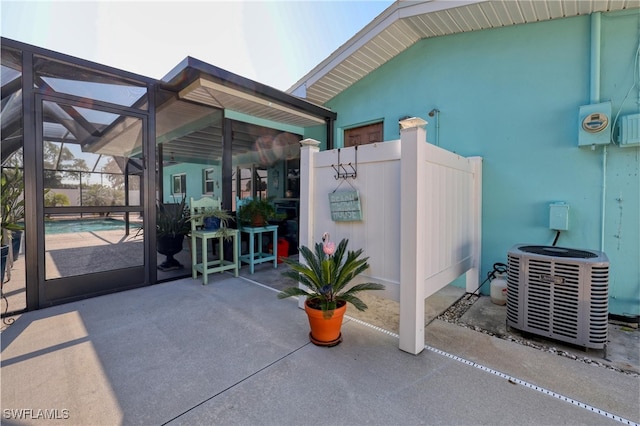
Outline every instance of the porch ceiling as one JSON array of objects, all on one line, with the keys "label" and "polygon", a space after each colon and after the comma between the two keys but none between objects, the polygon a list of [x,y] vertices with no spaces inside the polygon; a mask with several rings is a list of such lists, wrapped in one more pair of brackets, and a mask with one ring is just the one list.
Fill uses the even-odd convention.
[{"label": "porch ceiling", "polygon": [[[183,162],[198,164],[216,164],[221,161],[222,155],[223,124],[221,111],[213,110],[209,107],[191,102],[186,102],[176,99],[172,99],[158,108],[156,124],[157,134],[157,144],[162,145],[164,161],[168,164]],[[255,125],[234,120],[231,126],[232,142],[232,156],[238,156],[254,151],[256,147],[256,140],[261,137],[269,137],[278,138],[281,149],[288,149],[292,147],[298,148],[298,138],[280,130]]]},{"label": "porch ceiling", "polygon": [[324,119],[306,113],[264,98],[203,78],[199,78],[179,92],[179,98],[219,108],[232,110],[252,116],[300,127],[305,127],[321,125],[325,123]]},{"label": "porch ceiling", "polygon": [[397,1],[326,59],[289,89],[288,93],[301,93],[306,87],[306,99],[314,103],[322,105],[421,39],[443,36],[452,34],[590,14],[594,12],[606,12],[626,9],[639,8],[637,0],[436,0],[427,1]]},{"label": "porch ceiling", "polygon": [[177,93],[178,99],[226,110],[230,110],[257,118],[264,119],[287,125],[299,127],[307,127],[325,125],[327,121],[335,120],[337,114],[329,109],[312,103],[306,100],[232,73],[225,70],[191,57],[187,57],[163,78],[163,88],[171,92]]}]

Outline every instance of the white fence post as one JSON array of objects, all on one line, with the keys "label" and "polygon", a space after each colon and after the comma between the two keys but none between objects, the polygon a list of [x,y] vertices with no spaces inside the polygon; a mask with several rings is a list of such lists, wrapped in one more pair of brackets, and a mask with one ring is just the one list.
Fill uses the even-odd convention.
[{"label": "white fence post", "polygon": [[423,240],[425,236],[425,224],[419,213],[425,212],[426,195],[425,194],[424,161],[426,149],[426,133],[424,120],[414,118],[402,123],[405,128],[401,130],[401,170],[400,183],[401,201],[400,218],[401,222],[400,231],[400,303],[399,348],[404,351],[414,354],[420,353],[424,348],[425,343],[424,336],[424,298],[425,256]]},{"label": "white fence post", "polygon": [[[315,192],[315,154],[319,152],[320,141],[312,139],[305,139],[300,142],[301,146],[300,155],[300,181],[299,244],[301,246],[306,246],[313,250],[314,244],[313,226],[314,224],[314,199],[313,195]],[[304,309],[304,299],[299,297],[299,307]],[[304,260],[300,259],[301,263]]]},{"label": "white fence post", "polygon": [[466,272],[466,291],[470,293],[474,292],[479,287],[481,280],[480,274],[481,270],[482,216],[482,157],[469,157],[473,172],[472,177],[473,181],[472,190],[470,196],[472,197],[470,205],[472,206],[471,218],[472,224],[472,244],[471,253],[473,261],[471,269]]}]

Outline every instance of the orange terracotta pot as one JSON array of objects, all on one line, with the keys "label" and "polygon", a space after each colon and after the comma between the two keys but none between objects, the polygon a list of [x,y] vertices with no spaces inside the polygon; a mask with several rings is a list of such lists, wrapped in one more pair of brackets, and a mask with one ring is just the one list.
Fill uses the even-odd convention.
[{"label": "orange terracotta pot", "polygon": [[341,306],[335,309],[330,319],[325,319],[322,309],[315,309],[309,306],[308,299],[305,303],[305,310],[308,316],[311,331],[309,335],[311,342],[319,346],[334,346],[338,344],[342,341],[341,331],[341,327],[344,315],[346,311],[346,302]]}]

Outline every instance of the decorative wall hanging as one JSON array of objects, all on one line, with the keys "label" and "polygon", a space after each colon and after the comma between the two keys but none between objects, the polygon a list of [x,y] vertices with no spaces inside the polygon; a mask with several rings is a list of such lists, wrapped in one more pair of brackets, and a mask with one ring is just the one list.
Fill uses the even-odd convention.
[{"label": "decorative wall hanging", "polygon": [[336,222],[362,221],[362,214],[359,191],[355,190],[350,191],[342,191],[329,193],[329,199],[331,215],[331,219]]},{"label": "decorative wall hanging", "polygon": [[[354,148],[355,152],[355,158],[354,163],[343,164],[340,160],[341,149],[338,149],[338,165],[331,165],[336,172],[335,179],[342,179],[334,191],[329,194],[329,200],[332,221],[339,222],[362,221],[362,212],[359,191],[347,180],[350,178],[357,179],[357,144]],[[353,190],[341,191],[337,191],[345,180]]]}]

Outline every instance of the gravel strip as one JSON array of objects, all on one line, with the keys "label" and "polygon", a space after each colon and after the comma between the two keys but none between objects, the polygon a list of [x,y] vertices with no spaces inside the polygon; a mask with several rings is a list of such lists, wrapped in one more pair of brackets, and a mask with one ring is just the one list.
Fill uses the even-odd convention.
[{"label": "gravel strip", "polygon": [[448,309],[440,315],[437,319],[492,336],[536,349],[541,350],[587,364],[593,365],[609,369],[632,376],[639,377],[640,374],[633,372],[620,369],[590,358],[585,356],[579,356],[563,350],[559,350],[555,347],[537,343],[531,342],[520,336],[515,336],[511,334],[498,334],[485,330],[480,327],[466,324],[459,320],[475,302],[479,299],[478,295],[467,293],[462,297]]}]

